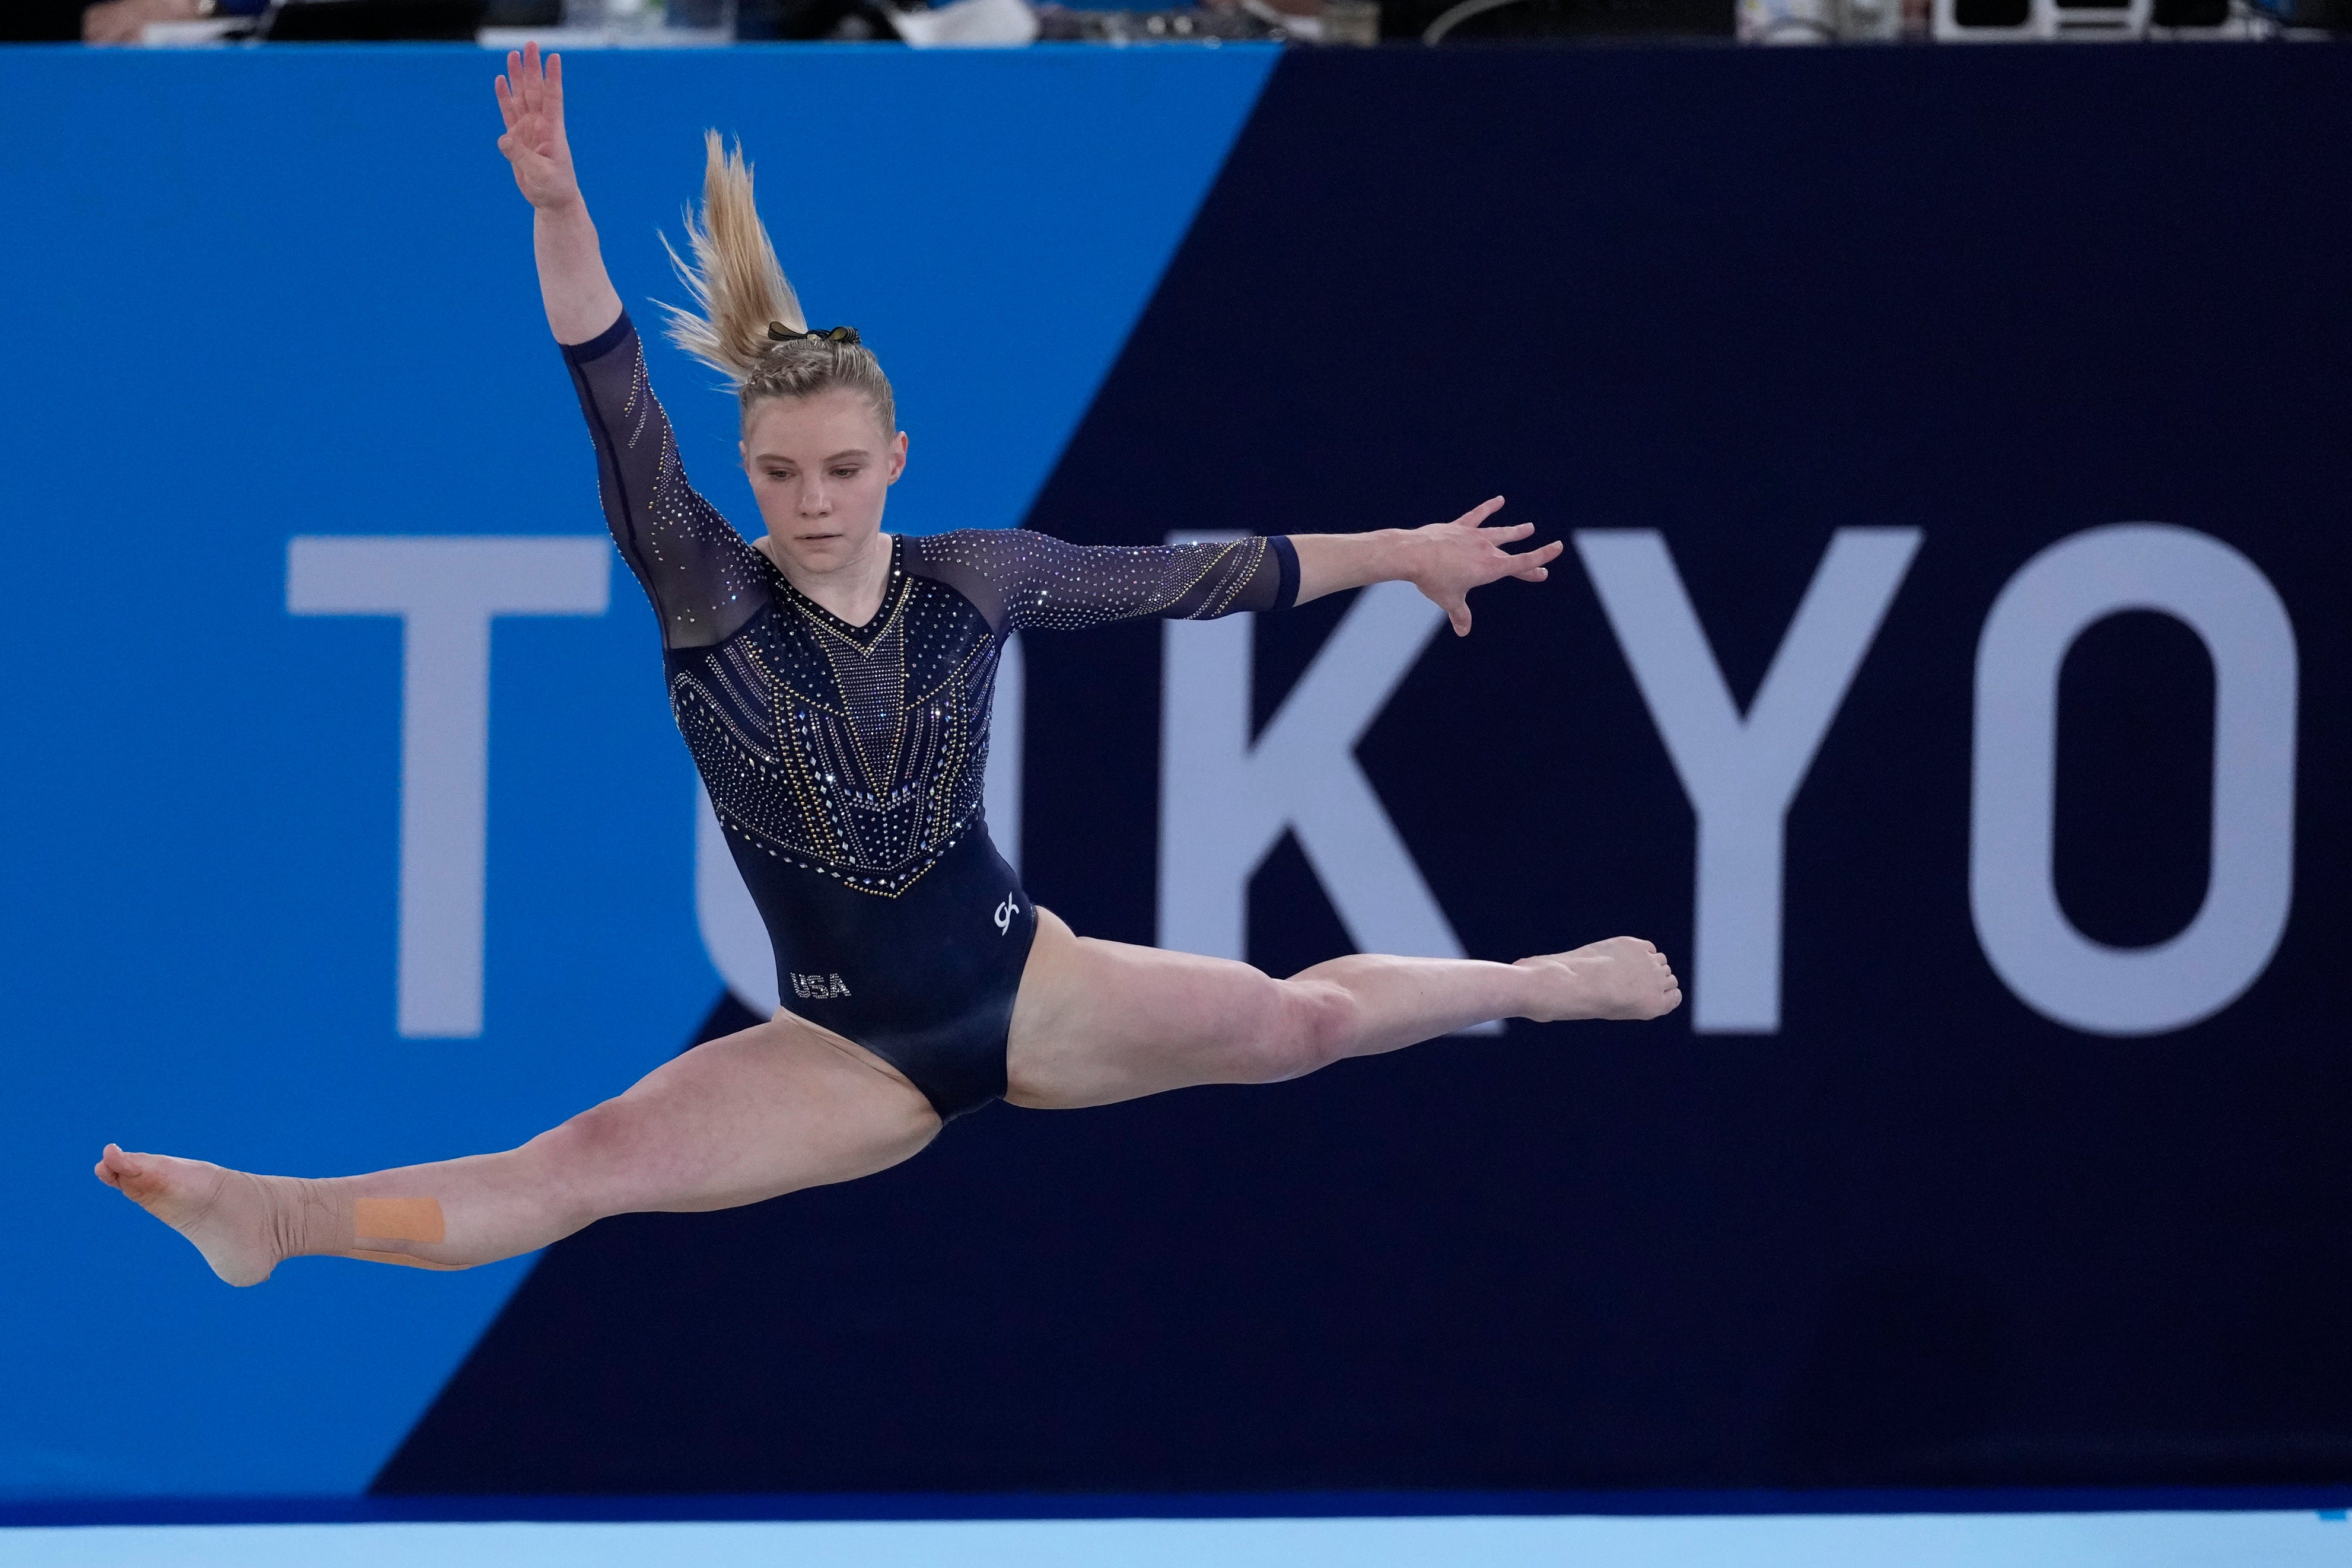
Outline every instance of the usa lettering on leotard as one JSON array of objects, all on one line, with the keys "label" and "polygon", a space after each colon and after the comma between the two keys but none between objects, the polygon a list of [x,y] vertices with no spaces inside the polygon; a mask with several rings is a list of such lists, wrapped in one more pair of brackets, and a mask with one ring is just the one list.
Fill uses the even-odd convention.
[{"label": "usa lettering on leotard", "polygon": [[796,998],[814,1000],[849,997],[851,993],[839,973],[825,975],[806,975],[793,972],[790,980]]}]

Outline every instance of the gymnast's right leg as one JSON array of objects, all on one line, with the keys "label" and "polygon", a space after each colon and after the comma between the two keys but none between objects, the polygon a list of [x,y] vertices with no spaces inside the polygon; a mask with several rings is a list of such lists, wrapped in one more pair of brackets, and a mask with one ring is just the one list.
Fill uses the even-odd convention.
[{"label": "gymnast's right leg", "polygon": [[940,1130],[940,1117],[909,1082],[875,1056],[800,1019],[781,1014],[775,1020],[695,1048],[648,1074],[629,1090],[512,1150],[346,1177],[316,1179],[249,1175],[202,1162],[108,1147],[95,1174],[188,1238],[221,1278],[235,1285],[257,1284],[287,1257],[337,1254],[443,1270],[469,1267],[540,1249],[605,1216],[635,1211],[688,1212],[728,1207],[877,1172],[917,1154]]}]

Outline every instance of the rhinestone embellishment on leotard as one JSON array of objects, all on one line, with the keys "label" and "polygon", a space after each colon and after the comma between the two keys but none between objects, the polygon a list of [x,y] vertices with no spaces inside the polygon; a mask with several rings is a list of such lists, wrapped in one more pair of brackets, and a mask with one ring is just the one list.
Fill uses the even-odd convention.
[{"label": "rhinestone embellishment on leotard", "polygon": [[[1087,549],[1019,530],[975,531],[893,541],[903,570],[873,622],[851,629],[779,583],[774,606],[672,677],[673,707],[721,820],[742,844],[884,897],[902,893],[971,826],[981,811],[992,691],[1002,644],[982,606],[992,599],[1013,627],[1070,630],[1196,602],[1206,614],[1222,613],[1262,570],[1265,541],[1255,538],[1170,550]],[[732,672],[754,671],[758,690]],[[1058,592],[1034,580],[1053,572]]]}]

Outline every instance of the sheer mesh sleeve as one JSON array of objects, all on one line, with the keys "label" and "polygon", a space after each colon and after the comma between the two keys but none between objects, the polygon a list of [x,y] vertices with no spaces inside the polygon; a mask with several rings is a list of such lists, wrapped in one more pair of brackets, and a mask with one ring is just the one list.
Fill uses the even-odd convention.
[{"label": "sheer mesh sleeve", "polygon": [[661,622],[666,648],[715,645],[739,629],[769,600],[769,570],[730,524],[687,482],[667,416],[651,391],[642,344],[625,311],[608,329],[588,342],[562,347],[596,449],[602,504],[614,538],[647,594]]},{"label": "sheer mesh sleeve", "polygon": [[908,540],[912,570],[951,586],[975,605],[996,629],[1080,629],[1129,618],[1212,619],[1236,612],[1288,609],[1296,601],[1298,576],[1296,551],[1287,537],[1251,538],[1156,547],[1091,547],[1076,545],[1029,529],[975,529]]}]

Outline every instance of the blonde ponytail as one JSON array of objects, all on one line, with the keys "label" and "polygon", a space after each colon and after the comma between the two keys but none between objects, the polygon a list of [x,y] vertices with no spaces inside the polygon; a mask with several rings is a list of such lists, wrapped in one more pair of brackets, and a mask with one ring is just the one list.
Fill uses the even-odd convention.
[{"label": "blonde ponytail", "polygon": [[693,264],[662,241],[697,309],[666,305],[668,337],[686,352],[723,373],[739,394],[745,416],[765,398],[802,398],[837,386],[856,392],[869,400],[886,435],[895,434],[895,399],[873,352],[856,341],[775,339],[771,324],[794,334],[807,331],[805,316],[755,209],[751,170],[738,146],[729,151],[716,129],[707,132],[704,193],[699,222],[690,209],[684,223]]},{"label": "blonde ponytail", "polygon": [[695,259],[690,266],[663,239],[673,266],[700,312],[663,304],[669,318],[667,334],[682,350],[740,384],[755,371],[772,342],[766,329],[773,321],[795,331],[806,329],[801,308],[755,208],[751,169],[743,160],[740,144],[728,151],[716,129],[706,131],[707,157],[700,222],[689,208],[685,217],[685,232]]}]

